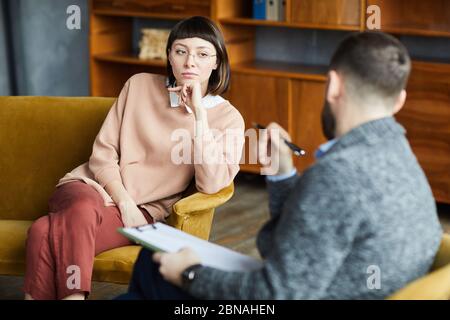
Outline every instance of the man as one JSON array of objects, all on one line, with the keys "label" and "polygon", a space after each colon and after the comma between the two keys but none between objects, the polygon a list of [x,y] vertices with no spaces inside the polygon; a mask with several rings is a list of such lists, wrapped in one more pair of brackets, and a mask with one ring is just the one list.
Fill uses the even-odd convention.
[{"label": "man", "polygon": [[157,253],[153,255],[147,250],[142,251],[136,264],[129,292],[124,298],[171,299],[199,298],[214,299],[378,299],[385,298],[411,281],[427,273],[439,246],[442,234],[433,197],[425,176],[407,142],[404,130],[392,116],[401,109],[406,99],[405,89],[411,66],[410,58],[404,46],[393,37],[382,33],[366,32],[351,35],[342,42],[332,58],[329,70],[325,104],[322,114],[323,131],[329,142],[321,146],[317,153],[317,162],[298,177],[295,171],[290,149],[276,138],[277,131],[288,140],[290,136],[276,124],[268,125],[262,155],[279,153],[279,169],[276,175],[267,178],[271,217],[259,233],[257,244],[265,265],[260,270],[249,272],[227,272],[202,265],[197,255],[189,248],[170,254]]}]

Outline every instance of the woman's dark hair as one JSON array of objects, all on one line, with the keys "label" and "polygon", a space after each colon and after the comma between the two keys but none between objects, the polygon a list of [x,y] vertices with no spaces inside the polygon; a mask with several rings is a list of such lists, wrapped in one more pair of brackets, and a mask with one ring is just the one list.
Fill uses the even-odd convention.
[{"label": "woman's dark hair", "polygon": [[[209,79],[207,93],[210,94],[217,95],[226,92],[229,86],[230,78],[230,69],[227,52],[225,46],[223,36],[216,24],[208,18],[200,16],[195,16],[183,20],[177,23],[170,32],[166,48],[167,57],[169,57],[170,50],[174,41],[180,39],[192,38],[196,37],[207,41],[214,45],[217,53],[217,69],[213,70]],[[167,72],[170,87],[171,86],[175,85],[176,80],[171,66],[168,59],[167,61]]]}]

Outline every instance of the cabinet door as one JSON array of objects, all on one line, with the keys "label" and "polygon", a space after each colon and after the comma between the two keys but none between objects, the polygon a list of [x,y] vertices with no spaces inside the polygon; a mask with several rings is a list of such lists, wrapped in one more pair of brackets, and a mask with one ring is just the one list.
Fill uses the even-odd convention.
[{"label": "cabinet door", "polygon": [[417,32],[431,34],[434,32],[448,35],[450,31],[450,2],[447,0],[433,0],[429,1],[417,0],[368,0],[366,5],[375,5],[379,6],[381,14],[381,30],[401,31],[406,32],[413,30]]},{"label": "cabinet door", "polygon": [[[230,89],[226,97],[241,113],[245,121],[246,129],[252,128],[252,123],[255,122],[263,125],[267,125],[271,122],[276,122],[288,129],[288,120],[289,98],[288,94],[289,86],[289,79],[248,74],[234,72],[232,78]],[[250,146],[251,141],[247,137],[245,149],[245,163],[242,163],[241,167],[243,171],[259,172],[259,166],[248,161],[256,158],[256,153],[249,153],[255,149]]]},{"label": "cabinet door", "polygon": [[360,26],[360,0],[292,0],[292,8],[291,21],[295,23],[319,24],[326,25],[345,25]]},{"label": "cabinet door", "polygon": [[93,0],[93,10],[102,10],[115,11],[120,14],[126,11],[134,12],[171,15],[176,16],[190,16],[197,15],[210,16],[210,0],[131,0]]},{"label": "cabinet door", "polygon": [[295,157],[295,165],[300,172],[304,170],[315,161],[314,153],[318,146],[326,141],[326,138],[323,136],[321,122],[321,114],[324,102],[325,88],[325,82],[305,80],[292,80],[292,98],[293,102],[292,113],[292,140],[307,152],[305,157]]},{"label": "cabinet door", "polygon": [[416,62],[413,66],[407,89],[407,98],[404,108],[395,116],[407,131],[407,137],[418,160],[424,170],[431,185],[436,200],[450,203],[450,66],[445,64],[422,63]]}]

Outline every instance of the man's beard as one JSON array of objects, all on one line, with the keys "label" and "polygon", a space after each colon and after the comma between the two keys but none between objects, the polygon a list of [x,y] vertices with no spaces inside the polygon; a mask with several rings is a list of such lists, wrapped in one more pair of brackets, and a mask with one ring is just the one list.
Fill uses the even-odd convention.
[{"label": "man's beard", "polygon": [[335,132],[336,122],[331,110],[330,106],[328,102],[325,97],[324,107],[323,105],[323,107],[321,116],[322,126],[322,131],[325,137],[329,140],[331,140],[335,138]]}]

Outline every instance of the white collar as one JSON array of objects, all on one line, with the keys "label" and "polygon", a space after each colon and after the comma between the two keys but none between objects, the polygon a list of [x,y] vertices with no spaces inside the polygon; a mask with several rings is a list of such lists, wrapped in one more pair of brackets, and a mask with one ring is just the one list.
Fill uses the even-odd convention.
[{"label": "white collar", "polygon": [[[203,97],[201,101],[203,106],[205,109],[209,109],[214,107],[226,100],[225,99],[218,95],[211,95],[209,94],[204,97]],[[170,100],[170,106],[174,108],[180,106],[180,99],[177,93],[173,92],[169,92]],[[186,106],[186,110],[190,113],[192,113],[192,109],[188,106]]]}]

